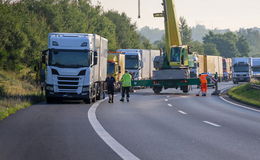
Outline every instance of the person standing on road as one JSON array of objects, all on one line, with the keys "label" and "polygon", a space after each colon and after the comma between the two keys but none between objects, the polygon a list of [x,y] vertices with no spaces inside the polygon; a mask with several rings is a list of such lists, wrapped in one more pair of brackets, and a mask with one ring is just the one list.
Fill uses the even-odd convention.
[{"label": "person standing on road", "polygon": [[108,103],[113,103],[114,97],[114,83],[116,82],[114,77],[110,75],[108,75],[108,77],[106,79],[107,88],[109,100]]},{"label": "person standing on road", "polygon": [[126,72],[125,70],[125,74],[122,76],[121,80],[122,86],[121,93],[122,91],[122,96],[120,100],[120,101],[124,102],[125,95],[126,93],[126,99],[128,103],[129,101],[129,99],[130,95],[129,95],[132,79],[131,73],[130,75],[127,70]]},{"label": "person standing on road", "polygon": [[200,92],[202,92],[202,96],[206,96],[207,92],[207,84],[208,86],[207,82],[208,84],[207,80],[207,76],[209,75],[205,74],[200,74],[199,77],[201,85],[200,83],[200,85],[201,89],[197,95],[198,97],[200,94]]}]

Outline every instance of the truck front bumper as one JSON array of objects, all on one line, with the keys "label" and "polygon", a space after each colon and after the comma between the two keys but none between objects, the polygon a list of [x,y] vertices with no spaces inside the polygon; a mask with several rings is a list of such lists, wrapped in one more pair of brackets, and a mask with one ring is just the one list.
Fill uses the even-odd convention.
[{"label": "truck front bumper", "polygon": [[89,97],[89,93],[88,92],[80,94],[70,93],[58,93],[54,92],[46,91],[46,97],[50,98],[65,99],[81,100],[86,99]]},{"label": "truck front bumper", "polygon": [[233,77],[233,81],[238,82],[250,82],[250,77]]}]

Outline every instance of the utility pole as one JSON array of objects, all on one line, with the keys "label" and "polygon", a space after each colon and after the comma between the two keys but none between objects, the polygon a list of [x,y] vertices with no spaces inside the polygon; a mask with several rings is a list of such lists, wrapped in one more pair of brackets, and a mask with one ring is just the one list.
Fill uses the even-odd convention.
[{"label": "utility pole", "polygon": [[138,0],[138,18],[141,18],[140,7],[141,3],[140,5],[140,0]]}]

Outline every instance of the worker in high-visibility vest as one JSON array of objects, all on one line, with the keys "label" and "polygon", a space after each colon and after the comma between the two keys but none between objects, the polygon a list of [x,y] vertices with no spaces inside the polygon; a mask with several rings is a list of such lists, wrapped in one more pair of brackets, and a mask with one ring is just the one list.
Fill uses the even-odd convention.
[{"label": "worker in high-visibility vest", "polygon": [[206,96],[207,92],[207,82],[208,84],[207,79],[208,74],[201,74],[199,75],[200,83],[201,83],[200,86],[201,89],[197,95],[198,97],[200,94],[200,92],[202,92],[202,96]]},{"label": "worker in high-visibility vest", "polygon": [[122,90],[121,88],[122,92],[122,96],[120,100],[120,101],[124,102],[125,95],[126,93],[126,99],[128,103],[129,101],[129,99],[130,95],[129,95],[132,79],[132,77],[130,73],[127,72],[129,71],[125,71],[125,73],[122,77],[121,80],[122,86]]}]

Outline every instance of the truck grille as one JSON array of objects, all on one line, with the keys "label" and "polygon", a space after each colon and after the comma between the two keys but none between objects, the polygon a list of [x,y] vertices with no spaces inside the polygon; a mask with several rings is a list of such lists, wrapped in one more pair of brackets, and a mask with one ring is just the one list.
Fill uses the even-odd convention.
[{"label": "truck grille", "polygon": [[61,85],[78,85],[78,82],[66,82],[58,81],[58,84]]},{"label": "truck grille", "polygon": [[78,86],[58,86],[59,89],[74,89],[74,90],[78,88]]},{"label": "truck grille", "polygon": [[63,80],[74,81],[78,81],[80,79],[77,77],[58,77],[58,80]]},{"label": "truck grille", "polygon": [[80,77],[74,76],[58,76],[57,79],[58,88],[60,93],[62,92],[69,93],[73,93],[71,94],[75,93],[76,95],[79,83]]}]

